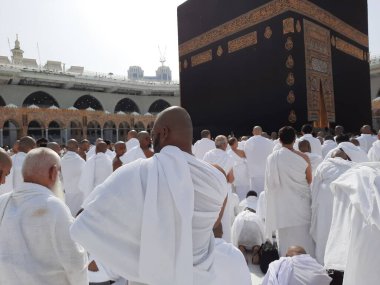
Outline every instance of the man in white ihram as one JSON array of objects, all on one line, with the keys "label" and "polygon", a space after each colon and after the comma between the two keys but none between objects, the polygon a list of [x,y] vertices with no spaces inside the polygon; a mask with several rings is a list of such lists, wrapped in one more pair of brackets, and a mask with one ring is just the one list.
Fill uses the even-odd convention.
[{"label": "man in white ihram", "polygon": [[140,131],[142,132],[139,132],[137,138],[138,136],[139,145],[133,148],[128,151],[122,156],[120,158],[123,164],[127,164],[132,162],[141,158],[143,158],[143,159],[152,157],[154,153],[150,150],[151,144],[151,139],[149,133],[145,131]]},{"label": "man in white ihram", "polygon": [[196,142],[193,147],[193,153],[197,158],[202,159],[207,152],[213,149],[215,149],[215,143],[212,139],[211,141],[211,134],[209,130],[202,130],[201,133],[201,139]]},{"label": "man in white ihram", "polygon": [[309,141],[311,148],[311,153],[314,153],[319,155],[322,156],[322,146],[320,140],[314,137],[313,138],[312,131],[313,133],[313,128],[311,125],[307,124],[305,124],[304,126],[303,124],[301,131],[303,135],[303,136],[298,139],[296,145],[295,144],[295,149],[298,150],[298,142],[304,140],[305,140]]},{"label": "man in white ihram", "polygon": [[233,211],[232,196],[232,191],[231,184],[234,180],[234,176],[233,169],[234,162],[232,158],[228,154],[226,150],[228,145],[227,139],[224,135],[220,135],[215,138],[215,148],[207,152],[202,160],[211,164],[220,166],[226,174],[228,185],[228,194],[227,203],[225,207],[224,212],[222,219],[223,233],[223,239],[227,242],[231,242],[231,231]]},{"label": "man in white ihram", "polygon": [[280,259],[273,262],[269,265],[268,271],[264,278],[262,285],[330,285],[331,279],[327,274],[325,269],[300,246],[292,246],[287,249],[286,257],[281,257]]},{"label": "man in white ihram", "polygon": [[227,187],[225,178],[219,170],[191,156],[192,125],[190,117],[184,109],[179,107],[169,107],[158,115],[152,130],[155,155],[149,159],[140,159],[117,170],[87,198],[84,204],[84,209],[71,228],[71,236],[82,245],[112,271],[130,281],[130,284],[169,285],[215,285],[215,275],[224,270],[214,265],[214,239],[212,230],[227,194]]},{"label": "man in white ihram", "polygon": [[370,161],[376,162],[380,162],[380,129],[377,136],[378,139],[373,143],[371,148],[369,149],[368,153],[368,157]]},{"label": "man in white ihram", "polygon": [[314,256],[314,242],[309,233],[311,218],[311,201],[310,184],[312,180],[311,165],[308,156],[298,151],[293,148],[296,136],[295,130],[291,127],[287,127],[280,128],[279,135],[282,145],[281,149],[273,152],[268,158],[268,162],[266,171],[265,190],[267,204],[266,215],[266,236],[271,237],[273,231],[277,230],[278,234],[279,250],[280,256],[284,256],[288,247],[295,244],[303,247],[312,256]]},{"label": "man in white ihram", "polygon": [[78,212],[81,208],[81,206],[84,200],[84,193],[79,189],[78,185],[84,166],[87,163],[77,154],[79,146],[78,143],[75,139],[70,139],[67,143],[67,151],[61,160],[61,169],[63,181],[65,192],[65,201],[69,208],[74,218]]},{"label": "man in white ihram", "polygon": [[22,167],[24,160],[26,156],[29,151],[36,147],[36,142],[32,137],[27,136],[20,138],[19,145],[19,149],[18,153],[12,156],[12,166],[10,174],[7,176],[5,184],[1,186],[1,193],[9,192],[23,184]]},{"label": "man in white ihram", "polygon": [[96,144],[96,154],[92,156],[89,160],[87,160],[82,171],[78,184],[79,189],[82,191],[85,200],[87,197],[95,188],[97,186],[104,182],[113,172],[112,161],[106,154],[107,146],[105,142],[101,141]]},{"label": "man in white ihram", "polygon": [[87,274],[87,255],[83,248],[71,240],[69,229],[74,220],[68,208],[56,195],[62,196],[59,177],[60,159],[55,152],[47,148],[39,148],[30,151],[25,158],[22,170],[24,183],[9,193],[0,196],[0,284],[39,285],[45,284],[64,285],[88,285]]},{"label": "man in white ihram", "polygon": [[330,187],[331,183],[345,172],[352,167],[353,163],[347,159],[349,159],[347,155],[343,150],[338,149],[333,152],[332,157],[322,162],[317,169],[311,186],[312,200],[312,212],[310,233],[316,245],[315,252],[316,259],[320,264],[324,265],[324,260],[326,245],[330,230],[331,223],[333,216],[333,202],[334,198]]},{"label": "man in white ihram", "polygon": [[136,130],[130,130],[127,135],[127,142],[124,144],[126,144],[127,152],[134,148],[135,147],[140,145],[139,140],[137,138],[138,134]]},{"label": "man in white ihram", "polygon": [[254,190],[257,194],[259,196],[264,189],[265,172],[266,168],[267,160],[268,156],[272,153],[274,145],[272,141],[262,136],[262,128],[259,126],[255,126],[252,132],[254,136],[247,140],[244,147],[244,151],[246,155],[247,159],[248,170],[250,178],[250,190]]},{"label": "man in white ihram", "polygon": [[375,141],[376,141],[377,137],[372,134],[372,131],[371,126],[367,125],[364,125],[361,129],[361,135],[356,139],[358,140],[360,144],[360,148],[367,153],[370,149]]},{"label": "man in white ihram", "polygon": [[351,285],[364,284],[372,285],[379,284],[379,269],[380,263],[377,249],[380,245],[380,163],[360,163],[345,172],[342,176],[332,183],[332,191],[341,193],[348,201],[349,205],[346,209],[345,215],[350,218],[341,226],[348,229],[344,231],[349,234],[347,238],[341,242],[347,242],[347,256],[343,281],[343,285]]}]

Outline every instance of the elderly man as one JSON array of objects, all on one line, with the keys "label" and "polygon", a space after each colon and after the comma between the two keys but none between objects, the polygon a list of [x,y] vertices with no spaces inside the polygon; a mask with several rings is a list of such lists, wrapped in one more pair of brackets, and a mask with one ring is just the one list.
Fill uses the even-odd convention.
[{"label": "elderly man", "polygon": [[293,148],[296,136],[295,130],[291,127],[287,127],[280,128],[279,135],[282,145],[281,149],[273,152],[268,158],[268,163],[266,173],[265,187],[267,204],[266,221],[266,233],[267,237],[271,236],[273,231],[278,230],[279,251],[281,256],[284,256],[287,248],[292,245],[296,244],[306,248],[310,255],[314,256],[314,243],[309,233],[311,218],[311,197],[309,184],[311,183],[312,179],[311,165],[308,156],[298,151]]},{"label": "elderly man", "polygon": [[18,153],[12,156],[12,167],[10,175],[7,177],[6,182],[3,187],[3,191],[5,192],[9,192],[18,187],[23,183],[23,178],[21,168],[22,170],[22,165],[26,156],[29,151],[36,147],[36,142],[32,137],[26,136],[21,138],[19,144]]},{"label": "elderly man", "polygon": [[324,268],[313,259],[301,246],[292,246],[287,249],[286,257],[283,257],[271,263],[267,273],[264,278],[262,285],[330,285],[331,279],[327,274]]},{"label": "elderly man", "polygon": [[139,145],[129,150],[127,148],[127,152],[122,156],[120,158],[123,164],[128,164],[136,160],[141,158],[144,159],[152,157],[154,153],[150,150],[151,144],[151,139],[149,133],[145,131],[142,131],[138,133],[138,137]]},{"label": "elderly man", "polygon": [[70,139],[67,143],[67,151],[61,160],[61,169],[63,181],[65,192],[65,201],[69,208],[74,218],[79,211],[84,200],[84,194],[80,190],[78,186],[80,178],[86,162],[79,156],[78,151],[79,147],[78,142],[74,139]]},{"label": "elderly man", "polygon": [[122,156],[126,153],[127,150],[125,142],[119,141],[117,142],[116,142],[114,146],[115,150],[115,156],[112,163],[113,163],[113,171],[114,171],[118,168],[123,165],[123,163],[120,158]]},{"label": "elderly man", "polygon": [[3,192],[2,186],[5,182],[6,176],[9,175],[12,165],[12,161],[8,154],[4,151],[2,150],[0,150],[0,195],[4,193]]},{"label": "elderly man", "polygon": [[334,149],[333,149],[328,153],[324,159],[325,160],[332,157],[332,154],[337,150],[343,150],[348,157],[348,160],[355,162],[368,162],[369,160],[367,155],[364,150],[363,150],[359,147],[355,146],[353,143],[346,141],[338,144],[338,146]]},{"label": "elderly man", "polygon": [[265,172],[267,161],[268,156],[272,153],[274,145],[272,141],[262,136],[262,128],[259,126],[255,126],[252,131],[253,137],[247,140],[245,144],[244,149],[247,159],[248,170],[250,178],[250,190],[253,190],[259,195],[264,189]]},{"label": "elderly man", "polygon": [[193,153],[197,158],[202,159],[207,152],[213,149],[215,149],[215,144],[213,140],[211,138],[211,132],[208,130],[202,130],[201,133],[201,139],[196,142],[195,143],[193,147]]},{"label": "elderly man", "polygon": [[113,172],[111,159],[106,155],[107,145],[104,141],[99,141],[96,146],[96,154],[91,157],[85,164],[82,171],[78,184],[79,189],[83,192],[84,200],[95,188],[97,186],[104,182]]},{"label": "elderly man", "polygon": [[30,151],[25,158],[22,171],[25,182],[10,193],[0,196],[0,284],[20,284],[36,285],[47,284],[80,285],[88,284],[86,268],[87,264],[87,255],[81,246],[72,241],[69,233],[69,229],[74,220],[66,206],[55,194],[60,192],[59,187],[59,180],[60,158],[54,151],[46,148],[38,148]]},{"label": "elderly man", "polygon": [[312,212],[310,233],[316,245],[316,259],[320,264],[324,265],[324,260],[326,245],[330,230],[332,218],[333,218],[333,202],[334,198],[330,187],[332,182],[338,178],[345,172],[350,169],[353,164],[348,158],[347,154],[342,149],[338,149],[333,152],[332,157],[322,162],[316,171],[311,187],[312,197]]},{"label": "elderly man", "polygon": [[359,140],[360,148],[367,153],[372,146],[372,144],[376,141],[377,137],[373,135],[372,130],[370,125],[364,125],[361,129],[361,135],[357,138],[358,142]]},{"label": "elderly man", "polygon": [[126,150],[129,151],[134,148],[134,147],[139,146],[139,140],[137,139],[138,135],[137,131],[135,130],[130,130],[127,135],[127,140],[125,144],[126,144]]},{"label": "elderly man", "polygon": [[71,228],[71,236],[98,258],[112,271],[130,281],[132,285],[137,283],[163,285],[169,284],[196,285],[215,284],[215,276],[224,269],[215,266],[214,260],[214,240],[212,230],[227,194],[226,180],[222,173],[210,165],[198,160],[191,154],[192,126],[190,117],[186,111],[179,107],[170,107],[161,112],[157,117],[152,132],[155,155],[151,158],[134,162],[116,172],[104,183],[95,190],[85,203],[84,210]]},{"label": "elderly man", "polygon": [[223,239],[228,242],[231,242],[231,227],[233,219],[232,220],[233,215],[232,192],[231,183],[233,183],[234,179],[233,165],[234,163],[232,159],[226,151],[228,144],[227,139],[224,135],[220,135],[215,138],[215,148],[207,152],[202,160],[211,164],[220,166],[225,173],[227,177],[227,181],[229,184],[227,204],[224,213],[222,220],[223,232]]}]

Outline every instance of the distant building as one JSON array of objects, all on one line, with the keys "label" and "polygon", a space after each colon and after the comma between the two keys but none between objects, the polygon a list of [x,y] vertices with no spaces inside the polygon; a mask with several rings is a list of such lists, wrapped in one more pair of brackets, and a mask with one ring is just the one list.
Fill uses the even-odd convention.
[{"label": "distant building", "polygon": [[168,107],[175,105],[180,105],[180,97],[179,84],[172,81],[170,67],[160,66],[156,73],[156,77],[144,77],[144,72],[140,66],[131,66],[128,70],[128,76],[122,76],[109,73],[90,72],[81,66],[72,66],[66,69],[65,64],[59,61],[48,60],[43,66],[38,65],[35,59],[24,58],[24,53],[17,36],[10,60],[7,56],[0,56],[0,145],[12,145],[17,138],[26,135],[30,135],[36,138],[43,137],[60,143],[64,143],[71,138],[81,139],[86,138],[93,142],[97,137],[103,137],[112,141],[123,140],[130,129],[143,130],[151,130],[156,114]]}]

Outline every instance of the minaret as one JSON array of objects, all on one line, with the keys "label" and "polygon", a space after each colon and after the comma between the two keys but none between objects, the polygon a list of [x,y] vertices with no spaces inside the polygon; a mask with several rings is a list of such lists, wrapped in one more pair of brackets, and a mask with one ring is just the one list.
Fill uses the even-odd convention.
[{"label": "minaret", "polygon": [[23,61],[23,55],[24,51],[20,49],[20,43],[18,39],[18,33],[16,36],[15,46],[14,49],[11,50],[12,54],[12,63],[16,65],[21,65]]}]

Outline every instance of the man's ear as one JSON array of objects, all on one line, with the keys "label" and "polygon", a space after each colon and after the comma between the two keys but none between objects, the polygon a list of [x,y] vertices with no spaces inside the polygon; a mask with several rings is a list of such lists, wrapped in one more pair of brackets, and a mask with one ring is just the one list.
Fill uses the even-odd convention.
[{"label": "man's ear", "polygon": [[161,135],[161,139],[166,140],[168,138],[169,134],[169,129],[167,127],[163,127],[162,130]]},{"label": "man's ear", "polygon": [[58,173],[57,167],[56,165],[52,165],[54,166],[50,167],[49,172],[49,179],[51,180],[55,180],[57,176],[57,171]]}]

